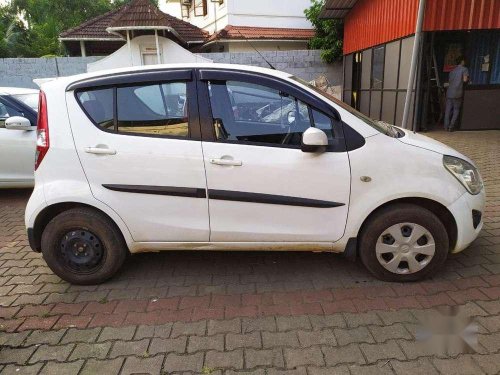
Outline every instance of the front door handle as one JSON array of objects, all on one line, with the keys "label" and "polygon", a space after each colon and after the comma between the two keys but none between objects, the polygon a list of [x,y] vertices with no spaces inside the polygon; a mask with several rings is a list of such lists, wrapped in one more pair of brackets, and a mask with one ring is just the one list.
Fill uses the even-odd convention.
[{"label": "front door handle", "polygon": [[216,158],[212,158],[209,160],[211,164],[226,166],[242,166],[242,161],[234,160],[230,159]]},{"label": "front door handle", "polygon": [[87,153],[99,155],[114,155],[117,153],[116,150],[111,149],[107,148],[100,146],[102,147],[96,146],[98,147],[85,147],[84,150]]}]

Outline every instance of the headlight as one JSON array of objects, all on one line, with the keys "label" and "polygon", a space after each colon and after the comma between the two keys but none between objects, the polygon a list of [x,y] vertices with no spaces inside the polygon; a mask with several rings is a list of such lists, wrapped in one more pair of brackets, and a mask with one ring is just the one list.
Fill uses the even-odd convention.
[{"label": "headlight", "polygon": [[445,155],[443,158],[443,162],[446,169],[456,177],[459,181],[471,194],[476,195],[481,191],[483,187],[483,183],[480,175],[477,169],[472,165],[466,161],[452,156]]}]

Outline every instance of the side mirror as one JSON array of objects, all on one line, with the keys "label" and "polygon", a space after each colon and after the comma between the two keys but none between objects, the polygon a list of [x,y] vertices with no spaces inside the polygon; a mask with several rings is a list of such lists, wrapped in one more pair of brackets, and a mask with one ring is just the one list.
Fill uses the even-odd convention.
[{"label": "side mirror", "polygon": [[301,150],[304,152],[308,152],[313,153],[326,151],[328,144],[328,138],[325,132],[317,128],[310,127],[302,134],[302,143]]},{"label": "side mirror", "polygon": [[36,127],[31,125],[31,123],[27,118],[19,116],[14,116],[7,118],[5,121],[5,127],[6,129],[15,130],[28,130],[28,131],[37,129],[36,128]]},{"label": "side mirror", "polygon": [[288,111],[287,117],[287,121],[289,125],[293,124],[295,122],[296,118],[295,111],[290,111],[289,113]]}]

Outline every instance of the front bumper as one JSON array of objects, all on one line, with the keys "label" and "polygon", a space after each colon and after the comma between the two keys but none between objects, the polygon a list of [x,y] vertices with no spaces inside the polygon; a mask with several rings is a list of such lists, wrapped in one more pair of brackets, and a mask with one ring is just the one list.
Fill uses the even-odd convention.
[{"label": "front bumper", "polygon": [[457,225],[457,240],[455,245],[451,252],[453,253],[457,253],[467,248],[478,236],[483,226],[483,217],[478,223],[477,216],[479,211],[483,216],[485,207],[485,193],[484,189],[478,195],[472,195],[467,192],[465,193],[451,205],[447,207],[454,217]]}]

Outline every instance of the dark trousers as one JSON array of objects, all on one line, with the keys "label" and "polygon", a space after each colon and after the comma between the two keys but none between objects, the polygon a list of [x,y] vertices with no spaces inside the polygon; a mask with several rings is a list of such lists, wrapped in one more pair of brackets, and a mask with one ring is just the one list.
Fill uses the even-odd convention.
[{"label": "dark trousers", "polygon": [[445,129],[451,129],[455,128],[460,112],[461,107],[462,103],[462,98],[446,98],[446,105],[444,121],[444,125]]}]

